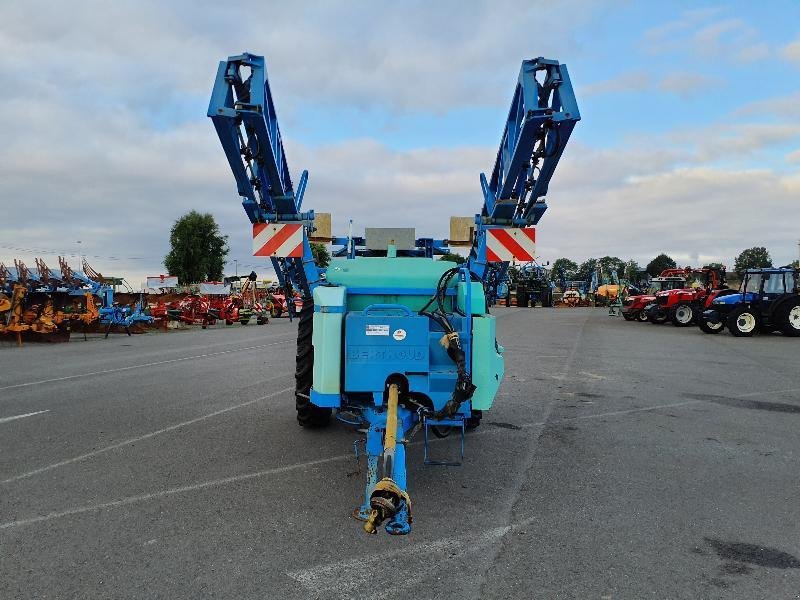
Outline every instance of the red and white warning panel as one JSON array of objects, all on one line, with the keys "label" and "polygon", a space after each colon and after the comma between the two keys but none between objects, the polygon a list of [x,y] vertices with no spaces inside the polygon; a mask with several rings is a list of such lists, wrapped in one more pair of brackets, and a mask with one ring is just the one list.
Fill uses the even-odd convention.
[{"label": "red and white warning panel", "polygon": [[303,225],[299,223],[253,223],[253,255],[268,257],[294,257],[301,258],[303,254]]},{"label": "red and white warning panel", "polygon": [[486,254],[488,262],[499,262],[516,260],[526,262],[534,260],[535,256],[535,227],[527,228],[490,228],[486,230]]}]

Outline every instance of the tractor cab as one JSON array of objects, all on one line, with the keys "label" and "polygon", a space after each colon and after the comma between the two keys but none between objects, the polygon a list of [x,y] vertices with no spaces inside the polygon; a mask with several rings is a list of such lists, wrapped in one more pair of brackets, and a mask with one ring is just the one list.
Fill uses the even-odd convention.
[{"label": "tractor cab", "polygon": [[763,332],[781,331],[787,336],[800,336],[800,294],[798,290],[798,281],[800,277],[800,270],[789,267],[782,268],[752,269],[745,272],[738,292],[715,298],[707,310],[702,313],[700,320],[700,328],[706,333],[717,333],[727,326],[735,337],[749,337],[759,329]]},{"label": "tractor cab", "polygon": [[630,296],[623,302],[622,314],[625,319],[629,321],[637,320],[642,321],[647,321],[647,316],[645,309],[647,306],[655,302],[657,293],[674,289],[681,289],[686,287],[686,280],[684,277],[673,275],[654,277],[650,282],[648,293]]}]

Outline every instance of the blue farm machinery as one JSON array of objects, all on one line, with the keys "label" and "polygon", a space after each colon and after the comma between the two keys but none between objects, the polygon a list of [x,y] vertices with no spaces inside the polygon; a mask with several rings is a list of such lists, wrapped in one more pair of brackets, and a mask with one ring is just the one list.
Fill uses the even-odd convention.
[{"label": "blue farm machinery", "polygon": [[121,326],[130,334],[129,326],[139,323],[151,323],[153,318],[143,313],[141,302],[135,307],[122,307],[115,303],[113,288],[105,284],[102,277],[83,260],[83,272],[75,271],[69,267],[65,259],[59,257],[59,271],[51,269],[39,258],[35,259],[36,269],[30,269],[21,261],[15,259],[13,270],[0,264],[0,335],[11,335],[21,345],[23,338],[39,341],[68,341],[72,328],[80,325],[85,334],[86,328],[97,323],[106,327],[106,337],[112,326]]},{"label": "blue farm machinery", "polygon": [[298,290],[302,297],[296,353],[296,407],[299,424],[310,429],[328,425],[332,416],[366,432],[367,476],[364,499],[353,513],[372,534],[383,525],[389,534],[409,533],[412,507],[406,475],[406,444],[419,432],[425,440],[425,462],[431,465],[427,445],[428,433],[457,432],[463,451],[464,431],[479,424],[483,411],[491,408],[504,373],[503,349],[495,338],[496,322],[486,307],[494,302],[511,260],[531,260],[535,226],[546,209],[544,200],[551,177],[580,115],[565,64],[541,58],[523,61],[491,177],[479,176],[484,198],[480,213],[472,217],[470,258],[459,266],[432,258],[448,250],[447,241],[416,237],[413,229],[368,230],[365,237],[328,238],[342,247],[325,271],[316,266],[308,239],[315,234],[315,213],[302,207],[309,174],[304,170],[296,187],[290,175],[263,57],[243,53],[220,62],[208,110],[236,181],[245,211],[252,224],[254,255],[271,258],[282,288]]}]

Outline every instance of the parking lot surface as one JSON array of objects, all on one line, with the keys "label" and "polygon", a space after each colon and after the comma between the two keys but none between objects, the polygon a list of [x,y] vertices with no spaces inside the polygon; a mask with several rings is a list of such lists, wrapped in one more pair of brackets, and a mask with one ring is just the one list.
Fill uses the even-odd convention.
[{"label": "parking lot surface", "polygon": [[[353,457],[353,442],[360,434],[338,422],[322,432],[298,428],[293,408],[294,325],[281,318],[264,327],[238,326],[83,340],[57,345],[0,346],[0,598],[599,598],[800,598],[800,340],[774,335],[743,339],[610,318],[603,309],[497,309],[499,342],[506,347],[506,376],[493,408],[467,439],[465,462],[460,468],[424,467],[419,439],[409,449],[409,489],[414,505],[414,531],[407,537],[367,536],[349,514],[361,500],[366,473]],[[446,457],[457,451],[451,438],[431,448]]]}]

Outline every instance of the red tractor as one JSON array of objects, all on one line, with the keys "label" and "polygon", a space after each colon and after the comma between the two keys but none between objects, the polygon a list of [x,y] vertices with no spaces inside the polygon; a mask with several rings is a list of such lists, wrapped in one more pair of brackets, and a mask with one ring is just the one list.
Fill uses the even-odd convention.
[{"label": "red tractor", "polygon": [[682,276],[670,275],[666,274],[674,270],[666,270],[657,277],[652,279],[648,288],[648,293],[628,296],[624,301],[622,311],[622,316],[628,321],[637,321],[644,322],[648,320],[647,314],[645,310],[647,306],[655,302],[656,298],[655,293],[680,288],[684,288],[686,284],[686,279]]},{"label": "red tractor", "polygon": [[688,267],[684,269],[670,269],[668,274],[683,276],[686,280],[683,288],[662,291],[655,293],[655,301],[647,306],[645,310],[648,320],[654,324],[664,324],[670,319],[675,326],[682,327],[691,325],[704,308],[710,295],[718,296],[726,292],[724,271],[710,268],[699,268],[693,269]]}]

